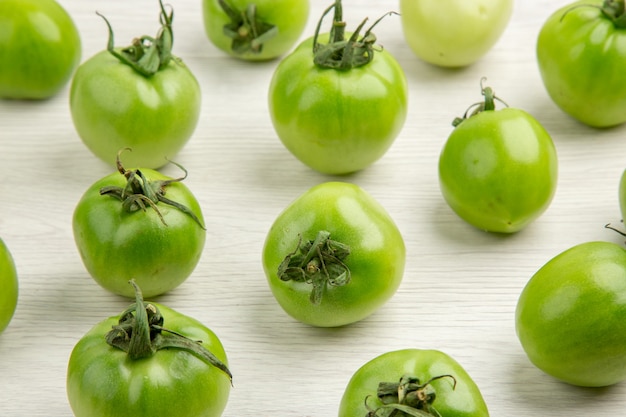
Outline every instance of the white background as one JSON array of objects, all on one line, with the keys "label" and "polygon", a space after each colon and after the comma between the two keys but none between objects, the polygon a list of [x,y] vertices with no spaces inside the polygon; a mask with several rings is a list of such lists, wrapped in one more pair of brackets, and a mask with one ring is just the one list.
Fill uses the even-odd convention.
[{"label": "white background", "polygon": [[[204,35],[200,0],[174,0],[175,54],[185,60],[200,82],[203,94],[202,116],[193,138],[175,159],[190,171],[186,183],[202,204],[208,230],[206,247],[196,271],[182,286],[157,300],[203,322],[217,333],[226,348],[235,381],[224,416],[335,416],[346,383],[357,368],[380,353],[403,348],[435,348],[450,354],[468,370],[481,389],[492,416],[623,416],[626,409],[626,384],[600,389],[581,389],[558,382],[530,365],[514,333],[514,309],[521,289],[536,270],[556,254],[576,244],[596,239],[622,243],[624,238],[602,227],[607,223],[619,224],[621,217],[617,197],[618,182],[626,163],[626,127],[596,131],[565,116],[548,98],[540,79],[533,50],[538,32],[548,15],[568,1],[517,0],[509,27],[489,54],[470,68],[448,71],[417,60],[404,42],[399,17],[388,17],[375,31],[381,44],[399,60],[407,75],[410,91],[409,118],[391,150],[378,163],[357,174],[340,178],[321,175],[302,165],[283,147],[273,131],[267,108],[267,86],[278,61],[252,64],[232,59],[212,46]],[[39,102],[0,101],[0,233],[14,256],[20,279],[19,303],[12,323],[0,337],[0,416],[72,416],[65,394],[65,373],[70,350],[83,334],[103,318],[120,313],[130,301],[102,290],[86,273],[74,244],[71,227],[72,210],[89,185],[114,170],[91,155],[75,133],[68,110],[68,87],[53,99]],[[320,329],[297,323],[279,308],[268,288],[261,264],[262,245],[272,221],[290,202],[314,184],[336,179],[357,183],[389,210],[406,239],[407,263],[403,284],[388,304],[366,320],[344,328]],[[488,234],[470,227],[453,214],[440,195],[436,165],[441,147],[452,129],[451,120],[480,98],[479,79],[484,76],[503,100],[534,115],[551,132],[560,160],[558,190],[548,211],[524,231],[510,236]],[[61,0],[78,25],[83,41],[83,61],[106,47],[107,30],[96,10],[106,15],[114,27],[118,45],[125,45],[135,36],[156,33],[159,2],[152,0],[121,1]],[[352,28],[368,15],[372,19],[397,6],[394,1],[344,0],[344,15]],[[329,1],[314,0],[306,36],[312,35],[316,21]],[[165,167],[164,174],[178,175],[176,167]]]}]

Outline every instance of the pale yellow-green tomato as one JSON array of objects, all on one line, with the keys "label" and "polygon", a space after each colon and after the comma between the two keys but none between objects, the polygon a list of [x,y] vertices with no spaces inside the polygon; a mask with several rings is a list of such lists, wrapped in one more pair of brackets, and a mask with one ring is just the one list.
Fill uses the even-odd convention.
[{"label": "pale yellow-green tomato", "polygon": [[513,0],[400,0],[400,11],[402,25],[406,42],[417,56],[428,63],[444,67],[464,67],[472,64],[485,55],[499,39],[507,26],[513,11]]}]

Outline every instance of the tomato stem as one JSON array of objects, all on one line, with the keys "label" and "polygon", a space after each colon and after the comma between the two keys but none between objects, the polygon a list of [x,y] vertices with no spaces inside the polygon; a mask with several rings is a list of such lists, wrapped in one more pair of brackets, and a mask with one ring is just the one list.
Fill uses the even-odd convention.
[{"label": "tomato stem", "polygon": [[[474,103],[468,108],[462,117],[457,117],[453,120],[452,124],[455,128],[468,118],[476,115],[484,111],[492,111],[496,109],[495,101],[498,101],[508,107],[508,104],[495,95],[495,93],[491,87],[484,87],[484,81],[486,81],[486,77],[482,77],[480,83],[481,89],[481,93],[484,97],[483,102]],[[473,109],[473,111],[469,112]]]},{"label": "tomato stem", "polygon": [[453,391],[456,386],[456,379],[451,375],[446,374],[434,377],[422,384],[420,382],[418,378],[406,375],[401,378],[399,382],[380,382],[377,391],[377,396],[381,404],[378,408],[373,408],[368,405],[369,395],[365,400],[366,407],[369,411],[366,417],[380,417],[393,415],[404,416],[431,417],[430,416],[442,417],[439,412],[432,405],[436,397],[436,393],[433,387],[430,385],[433,381],[444,378],[449,378],[453,380]]},{"label": "tomato stem", "polygon": [[626,0],[605,0],[602,5],[588,4],[579,4],[567,9],[561,17],[562,21],[570,11],[583,7],[590,7],[599,9],[605,17],[612,21],[617,28],[626,28]]},{"label": "tomato stem", "polygon": [[124,188],[115,186],[108,186],[100,188],[100,195],[107,195],[118,199],[122,202],[122,206],[125,211],[130,213],[140,210],[145,212],[148,206],[154,209],[163,224],[167,226],[165,221],[157,206],[159,202],[172,206],[190,216],[201,228],[205,229],[204,225],[192,210],[181,204],[165,197],[167,186],[173,183],[182,181],[187,177],[187,172],[184,167],[174,161],[170,161],[184,172],[183,176],[175,179],[165,180],[148,180],[139,169],[130,170],[126,170],[121,163],[120,156],[121,152],[131,148],[124,148],[118,152],[116,163],[119,172],[127,178],[127,183]]},{"label": "tomato stem", "polygon": [[626,8],[624,0],[605,0],[603,4],[601,9],[604,15],[613,21],[616,27],[621,28],[626,28]]},{"label": "tomato stem", "polygon": [[[347,70],[365,65],[372,61],[374,56],[374,45],[376,41],[376,37],[371,31],[382,19],[388,15],[397,14],[396,12],[388,12],[375,21],[365,32],[362,37],[359,38],[360,33],[368,19],[366,18],[362,21],[350,38],[346,40],[345,35],[346,22],[343,21],[343,10],[341,0],[336,0],[335,3],[328,7],[323,13],[317,25],[313,41],[313,47],[314,63],[320,67],[341,70]],[[329,41],[325,45],[318,42],[321,27],[324,17],[334,9],[334,16],[332,26],[329,35]]]},{"label": "tomato stem", "polygon": [[344,286],[350,281],[351,275],[349,268],[343,261],[350,253],[349,246],[337,241],[331,240],[329,231],[319,231],[314,241],[304,241],[300,239],[294,252],[288,254],[278,267],[278,277],[284,281],[292,281],[310,283],[313,288],[310,295],[310,301],[314,304],[320,304],[327,286]]},{"label": "tomato stem", "polygon": [[102,17],[108,27],[109,35],[107,46],[107,50],[123,63],[128,65],[144,76],[149,77],[153,75],[168,64],[172,59],[176,59],[171,53],[173,45],[173,32],[172,28],[173,16],[173,8],[168,15],[161,0],[159,0],[161,11],[159,19],[162,26],[157,34],[156,38],[145,35],[139,38],[135,38],[130,46],[122,48],[116,48],[114,44],[114,34],[111,26],[108,20],[100,13],[96,12],[98,16]]},{"label": "tomato stem", "polygon": [[258,18],[256,5],[253,3],[248,4],[244,11],[238,10],[232,6],[225,0],[217,0],[220,6],[231,21],[223,26],[223,31],[226,36],[232,39],[231,46],[232,51],[237,54],[242,54],[247,53],[258,54],[262,52],[263,46],[266,42],[278,34],[278,27],[272,24],[263,21]]},{"label": "tomato stem", "polygon": [[136,360],[153,356],[160,349],[178,349],[186,351],[194,355],[208,364],[216,367],[223,372],[232,380],[232,375],[227,366],[208,350],[202,346],[202,341],[194,341],[181,334],[167,329],[163,327],[164,319],[156,305],[149,302],[144,302],[142,293],[135,281],[131,279],[130,284],[134,287],[136,301],[121,314],[118,324],[113,326],[111,331],[106,334],[106,340],[109,345],[127,353],[130,359]]}]

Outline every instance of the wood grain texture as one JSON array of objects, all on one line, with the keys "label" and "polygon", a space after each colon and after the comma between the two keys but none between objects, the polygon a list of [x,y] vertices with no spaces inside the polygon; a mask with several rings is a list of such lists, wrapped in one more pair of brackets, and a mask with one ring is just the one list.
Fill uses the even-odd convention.
[{"label": "wood grain texture", "polygon": [[[388,153],[372,167],[349,177],[330,177],[313,172],[294,159],[275,136],[267,110],[267,88],[277,61],[252,64],[231,59],[213,47],[203,33],[200,0],[175,0],[175,53],[189,65],[203,88],[202,118],[192,139],[175,159],[190,171],[186,183],[203,206],[208,231],[206,246],[198,268],[182,286],[157,300],[204,322],[220,336],[229,356],[235,383],[224,416],[328,417],[335,415],[346,383],[359,366],[382,352],[408,347],[441,349],[456,358],[478,382],[493,416],[524,417],[548,414],[552,417],[619,416],[626,410],[626,385],[591,390],[567,386],[541,373],[529,363],[514,333],[514,311],[518,295],[531,275],[554,255],[583,241],[606,240],[622,244],[623,238],[603,228],[605,223],[621,221],[616,190],[626,162],[626,127],[603,130],[590,129],[565,116],[549,99],[540,80],[534,53],[537,32],[549,14],[568,1],[527,0],[516,2],[513,17],[500,41],[481,61],[465,69],[445,70],[420,62],[405,45],[398,18],[390,17],[376,28],[379,42],[399,60],[406,72],[410,88],[409,116],[404,129]],[[75,204],[89,185],[113,170],[91,155],[76,135],[68,110],[68,87],[57,96],[44,102],[0,101],[0,234],[13,253],[20,279],[19,304],[11,325],[0,337],[0,416],[71,417],[65,390],[65,372],[70,351],[79,338],[97,322],[124,309],[129,301],[105,292],[87,275],[74,244],[70,221]],[[362,322],[340,329],[318,329],[303,325],[286,316],[270,294],[261,265],[261,251],[267,231],[280,210],[311,186],[333,178],[356,183],[376,197],[395,219],[407,242],[406,276],[397,294],[378,312]],[[558,190],[550,208],[525,231],[506,237],[483,233],[467,225],[452,213],[438,192],[437,161],[442,145],[452,129],[450,122],[479,97],[479,81],[482,76],[508,103],[532,113],[550,132],[557,147],[560,163]],[[96,10],[106,15],[114,27],[118,43],[125,43],[137,35],[155,33],[158,11],[155,0],[111,1],[59,0],[75,20],[83,40],[83,61],[106,46],[106,29]],[[345,17],[356,24],[366,15],[373,19],[398,5],[384,0],[344,0]],[[310,34],[327,1],[312,0]],[[163,172],[176,174],[176,167],[166,167]]]}]

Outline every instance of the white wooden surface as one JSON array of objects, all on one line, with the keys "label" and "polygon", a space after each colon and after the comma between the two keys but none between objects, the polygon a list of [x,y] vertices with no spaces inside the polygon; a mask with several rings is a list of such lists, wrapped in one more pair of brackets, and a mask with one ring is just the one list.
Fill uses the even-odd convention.
[{"label": "white wooden surface", "polygon": [[[375,31],[381,43],[402,63],[410,84],[410,115],[400,136],[386,156],[370,168],[349,177],[335,178],[317,174],[296,161],[276,138],[268,115],[266,97],[269,80],[278,61],[251,64],[234,60],[214,48],[205,37],[199,0],[175,0],[175,53],[186,61],[201,83],[203,94],[202,118],[193,138],[176,158],[190,173],[186,183],[202,203],[208,228],[207,244],[198,268],[182,286],[157,300],[204,322],[219,335],[227,351],[235,381],[225,416],[327,417],[335,415],[347,381],[359,366],[382,352],[408,347],[441,349],[459,360],[479,384],[493,416],[620,416],[626,414],[626,384],[603,389],[580,389],[555,381],[530,365],[515,336],[514,311],[519,292],[533,273],[550,258],[573,245],[591,240],[623,241],[622,237],[603,228],[604,223],[621,221],[616,192],[620,176],[626,165],[626,127],[603,130],[590,129],[568,118],[550,102],[539,77],[534,52],[537,33],[548,14],[569,1],[517,0],[511,22],[497,45],[480,61],[467,69],[445,70],[420,62],[404,43],[399,18],[387,18]],[[11,325],[0,337],[0,416],[72,416],[65,394],[65,374],[69,352],[80,337],[99,320],[120,312],[130,301],[103,291],[86,273],[74,245],[70,217],[79,197],[92,182],[113,171],[90,154],[74,131],[69,112],[67,88],[53,99],[41,102],[0,101],[0,234],[12,251],[20,277],[19,305]],[[267,287],[260,259],[263,240],[275,216],[291,201],[314,184],[334,178],[357,183],[373,195],[387,208],[405,236],[408,257],[404,282],[392,300],[369,319],[342,329],[317,329],[295,322],[280,309]],[[488,235],[463,223],[446,205],[439,192],[436,167],[440,149],[452,128],[449,122],[479,98],[479,79],[484,76],[502,99],[533,114],[553,136],[560,158],[559,188],[549,210],[526,230],[511,236]],[[133,36],[155,33],[158,11],[156,0],[112,1],[60,0],[76,21],[83,39],[83,61],[105,47],[107,31],[95,9],[106,15],[115,28],[117,44],[126,44]],[[381,0],[344,0],[345,17],[355,26],[364,16],[375,18],[398,4]],[[317,18],[330,1],[312,0],[312,11],[306,35],[312,34]]]}]

